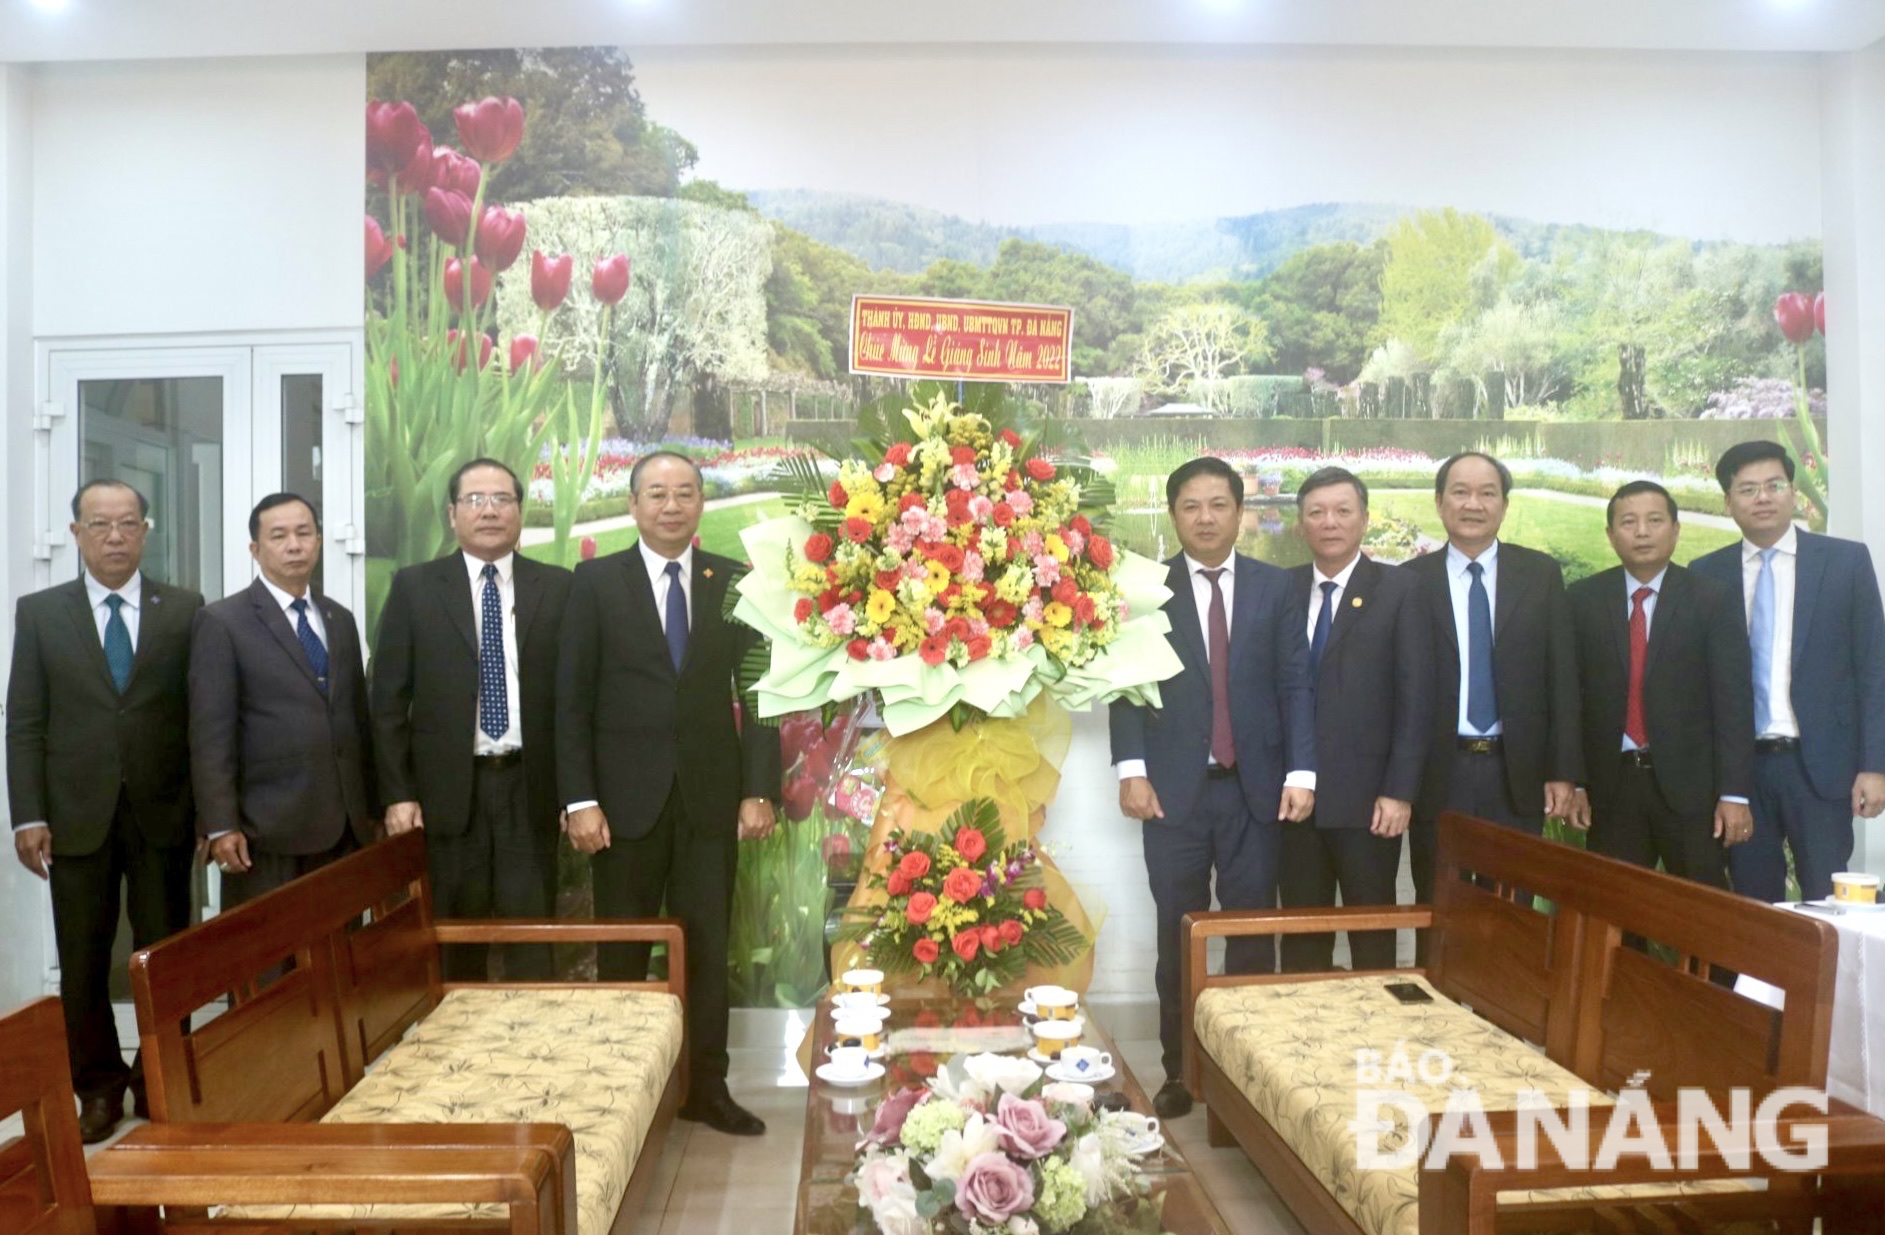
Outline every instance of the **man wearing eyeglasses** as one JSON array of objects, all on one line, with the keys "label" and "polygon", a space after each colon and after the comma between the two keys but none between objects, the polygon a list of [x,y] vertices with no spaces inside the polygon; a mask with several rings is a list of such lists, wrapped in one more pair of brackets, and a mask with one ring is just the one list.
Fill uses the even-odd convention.
[{"label": "man wearing eyeglasses", "polygon": [[[449,482],[447,515],[459,548],[445,557],[404,568],[395,575],[383,610],[375,646],[371,693],[380,784],[388,835],[423,830],[436,914],[443,918],[541,918],[553,915],[559,811],[556,789],[555,684],[559,629],[571,581],[570,571],[519,555],[524,485],[506,464],[483,457],[463,465]],[[503,947],[504,976],[514,980],[547,980],[554,976],[549,945],[521,944]],[[446,980],[479,980],[487,975],[484,945],[450,945],[443,956]]]},{"label": "man wearing eyeglasses", "polygon": [[80,1135],[90,1144],[107,1138],[122,1118],[125,1087],[131,1085],[138,1115],[148,1115],[141,1073],[124,1065],[109,998],[109,972],[123,889],[135,948],[144,948],[188,925],[194,828],[187,728],[187,684],[192,618],[204,602],[199,594],[159,582],[141,573],[149,504],[140,492],[116,480],[94,480],[72,499],[72,529],[84,568],[79,578],[21,598],[18,604],[7,708],[7,768],[15,853],[29,872],[50,881],[67,1040],[74,1086],[81,1100]]},{"label": "man wearing eyeglasses", "polygon": [[1786,896],[1786,851],[1791,850],[1803,897],[1817,899],[1830,896],[1833,874],[1847,869],[1854,847],[1853,815],[1875,818],[1885,807],[1885,615],[1870,555],[1863,544],[1799,530],[1793,525],[1795,463],[1780,444],[1763,441],[1737,444],[1723,454],[1715,470],[1730,512],[1745,539],[1694,561],[1693,570],[1741,589],[1746,607],[1753,673],[1755,748],[1752,838],[1727,853],[1735,890],[1772,903]]}]

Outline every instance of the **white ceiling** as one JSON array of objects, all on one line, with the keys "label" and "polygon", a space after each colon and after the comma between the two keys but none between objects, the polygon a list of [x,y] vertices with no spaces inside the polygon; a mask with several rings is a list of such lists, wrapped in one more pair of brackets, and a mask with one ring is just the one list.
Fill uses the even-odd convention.
[{"label": "white ceiling", "polygon": [[597,44],[641,45],[1170,44],[1468,47],[1810,52],[1856,51],[1885,38],[1885,0],[933,0],[927,4],[906,0],[69,0],[49,11],[50,0],[0,0],[0,62],[362,52],[410,49]]}]

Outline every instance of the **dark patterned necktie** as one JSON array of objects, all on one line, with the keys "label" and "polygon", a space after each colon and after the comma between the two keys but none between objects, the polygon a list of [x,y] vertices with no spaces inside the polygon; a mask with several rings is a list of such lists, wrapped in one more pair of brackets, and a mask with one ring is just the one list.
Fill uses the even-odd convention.
[{"label": "dark patterned necktie", "polygon": [[297,613],[296,634],[316,678],[318,688],[323,695],[328,694],[328,656],[326,648],[310,624],[307,612],[309,603],[305,597],[292,602],[291,606]]},{"label": "dark patterned necktie", "polygon": [[1482,734],[1488,732],[1499,720],[1492,655],[1493,631],[1489,596],[1483,581],[1483,565],[1476,561],[1467,565],[1471,578],[1468,599],[1468,694],[1467,721]]},{"label": "dark patterned necktie", "polygon": [[128,689],[134,662],[134,652],[127,625],[122,615],[124,598],[116,593],[107,595],[106,603],[110,610],[104,633],[103,648],[108,667],[117,690],[121,695]]},{"label": "dark patterned necktie", "polygon": [[1220,767],[1231,768],[1237,763],[1231,723],[1229,676],[1230,642],[1226,606],[1219,579],[1226,572],[1225,567],[1200,571],[1209,583],[1212,593],[1208,615],[1209,646],[1208,651],[1213,700],[1211,743],[1211,757]]},{"label": "dark patterned necktie", "polygon": [[495,563],[486,563],[482,570],[481,611],[481,628],[479,652],[479,727],[486,735],[494,739],[501,738],[509,728],[507,686],[503,636],[501,595]]},{"label": "dark patterned necktie", "polygon": [[1310,665],[1312,677],[1319,673],[1319,666],[1331,631],[1334,594],[1339,584],[1333,581],[1324,581],[1319,585],[1322,593],[1322,603],[1318,613],[1309,649]]},{"label": "dark patterned necktie", "polygon": [[685,657],[689,632],[687,598],[682,586],[679,561],[669,561],[665,570],[668,586],[665,607],[665,633],[674,669],[679,672]]}]

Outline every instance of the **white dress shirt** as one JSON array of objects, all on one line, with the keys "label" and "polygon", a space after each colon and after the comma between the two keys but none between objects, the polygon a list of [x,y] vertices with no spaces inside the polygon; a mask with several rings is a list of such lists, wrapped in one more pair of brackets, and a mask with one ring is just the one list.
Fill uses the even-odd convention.
[{"label": "white dress shirt", "polygon": [[1488,737],[1502,735],[1502,721],[1497,721],[1488,729],[1480,730],[1468,720],[1470,661],[1469,598],[1472,579],[1468,567],[1475,559],[1482,567],[1482,577],[1490,613],[1494,619],[1493,636],[1496,641],[1497,558],[1499,545],[1495,539],[1476,559],[1470,558],[1456,546],[1448,542],[1446,567],[1457,642],[1459,666],[1457,733],[1464,737]]},{"label": "white dress shirt", "polygon": [[[1646,637],[1653,626],[1654,615],[1660,595],[1660,590],[1666,578],[1667,566],[1647,583],[1640,582],[1626,570],[1623,577],[1625,584],[1625,617],[1627,623],[1634,611],[1634,595],[1640,588],[1648,587],[1652,594],[1644,602]],[[1626,752],[1638,749],[1637,744],[1625,733],[1621,740],[1621,749]],[[1626,696],[1627,692],[1627,674],[1628,668],[1626,663]]]},{"label": "white dress shirt", "polygon": [[[1204,572],[1215,569],[1207,566],[1185,554],[1183,561],[1191,582],[1202,640],[1208,656],[1210,645],[1210,613],[1213,597],[1212,581]],[[1233,628],[1236,558],[1234,554],[1222,564],[1223,574],[1216,580],[1223,599],[1227,632]],[[1304,770],[1292,770],[1286,774],[1284,786],[1314,791],[1316,787],[1316,772]],[[1116,764],[1118,779],[1123,780],[1146,776],[1146,765],[1144,759],[1125,759]],[[1215,766],[1215,761],[1207,757],[1207,766]]]},{"label": "white dress shirt", "polygon": [[264,575],[260,578],[268,591],[280,606],[291,630],[298,628],[298,613],[291,607],[299,599],[307,599],[306,613],[310,625],[324,647],[331,648],[320,607],[310,591],[302,597],[295,597],[273,583]]},{"label": "white dress shirt", "polygon": [[[1328,595],[1328,603],[1338,609],[1361,556],[1359,549],[1349,563],[1333,576],[1323,574],[1318,566],[1312,566],[1312,580],[1307,615],[1306,638],[1313,642],[1314,632],[1320,616],[1324,595],[1322,584],[1333,582],[1336,586]],[[1331,616],[1331,624],[1337,615],[1333,608]]]},{"label": "white dress shirt", "polygon": [[[1777,550],[1771,560],[1774,595],[1774,637],[1769,684],[1770,726],[1756,737],[1800,737],[1796,714],[1791,704],[1791,657],[1795,603],[1798,537],[1796,528],[1790,524],[1785,533],[1772,547]],[[1744,539],[1741,546],[1743,555],[1744,608],[1751,628],[1755,590],[1761,567],[1760,548]]]},{"label": "white dress shirt", "polygon": [[[474,756],[506,754],[521,749],[523,742],[520,719],[519,653],[515,625],[514,553],[508,553],[490,564],[497,568],[496,584],[499,591],[508,727],[502,734],[494,736],[484,733],[474,713]],[[472,610],[479,649],[483,647],[483,597],[485,582],[482,576],[487,562],[468,553],[462,553],[471,581]]]},{"label": "white dress shirt", "polygon": [[[691,592],[692,545],[687,546],[677,558],[671,559],[663,556],[651,548],[645,539],[638,539],[637,544],[650,580],[658,624],[665,630],[666,607],[670,582],[665,571],[670,560],[680,563],[679,584],[687,601],[686,609],[690,632],[694,621],[694,609]],[[566,810],[571,813],[599,805],[599,801],[591,799],[569,803]]]},{"label": "white dress shirt", "polygon": [[[107,602],[109,596],[118,595],[124,600],[120,613],[128,631],[133,651],[137,646],[140,627],[141,573],[135,571],[125,584],[116,589],[107,588],[87,570],[82,575],[96,630],[102,648],[111,610]],[[28,821],[15,824],[12,830],[17,832],[50,826],[46,821]]]}]

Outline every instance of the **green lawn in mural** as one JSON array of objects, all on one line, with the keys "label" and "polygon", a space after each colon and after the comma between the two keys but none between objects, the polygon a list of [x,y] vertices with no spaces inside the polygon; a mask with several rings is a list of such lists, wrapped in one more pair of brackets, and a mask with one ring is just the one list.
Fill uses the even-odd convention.
[{"label": "green lawn in mural", "polygon": [[[746,551],[739,537],[742,529],[786,512],[783,498],[771,497],[764,500],[711,509],[703,515],[699,532],[700,545],[704,550],[745,561]],[[637,538],[633,524],[624,520],[610,520],[615,525],[590,537],[594,544],[594,556],[603,556],[628,548]],[[522,553],[545,562],[555,560],[555,546],[549,542],[522,545]],[[585,547],[580,541],[567,546],[561,565],[574,567]]]}]

